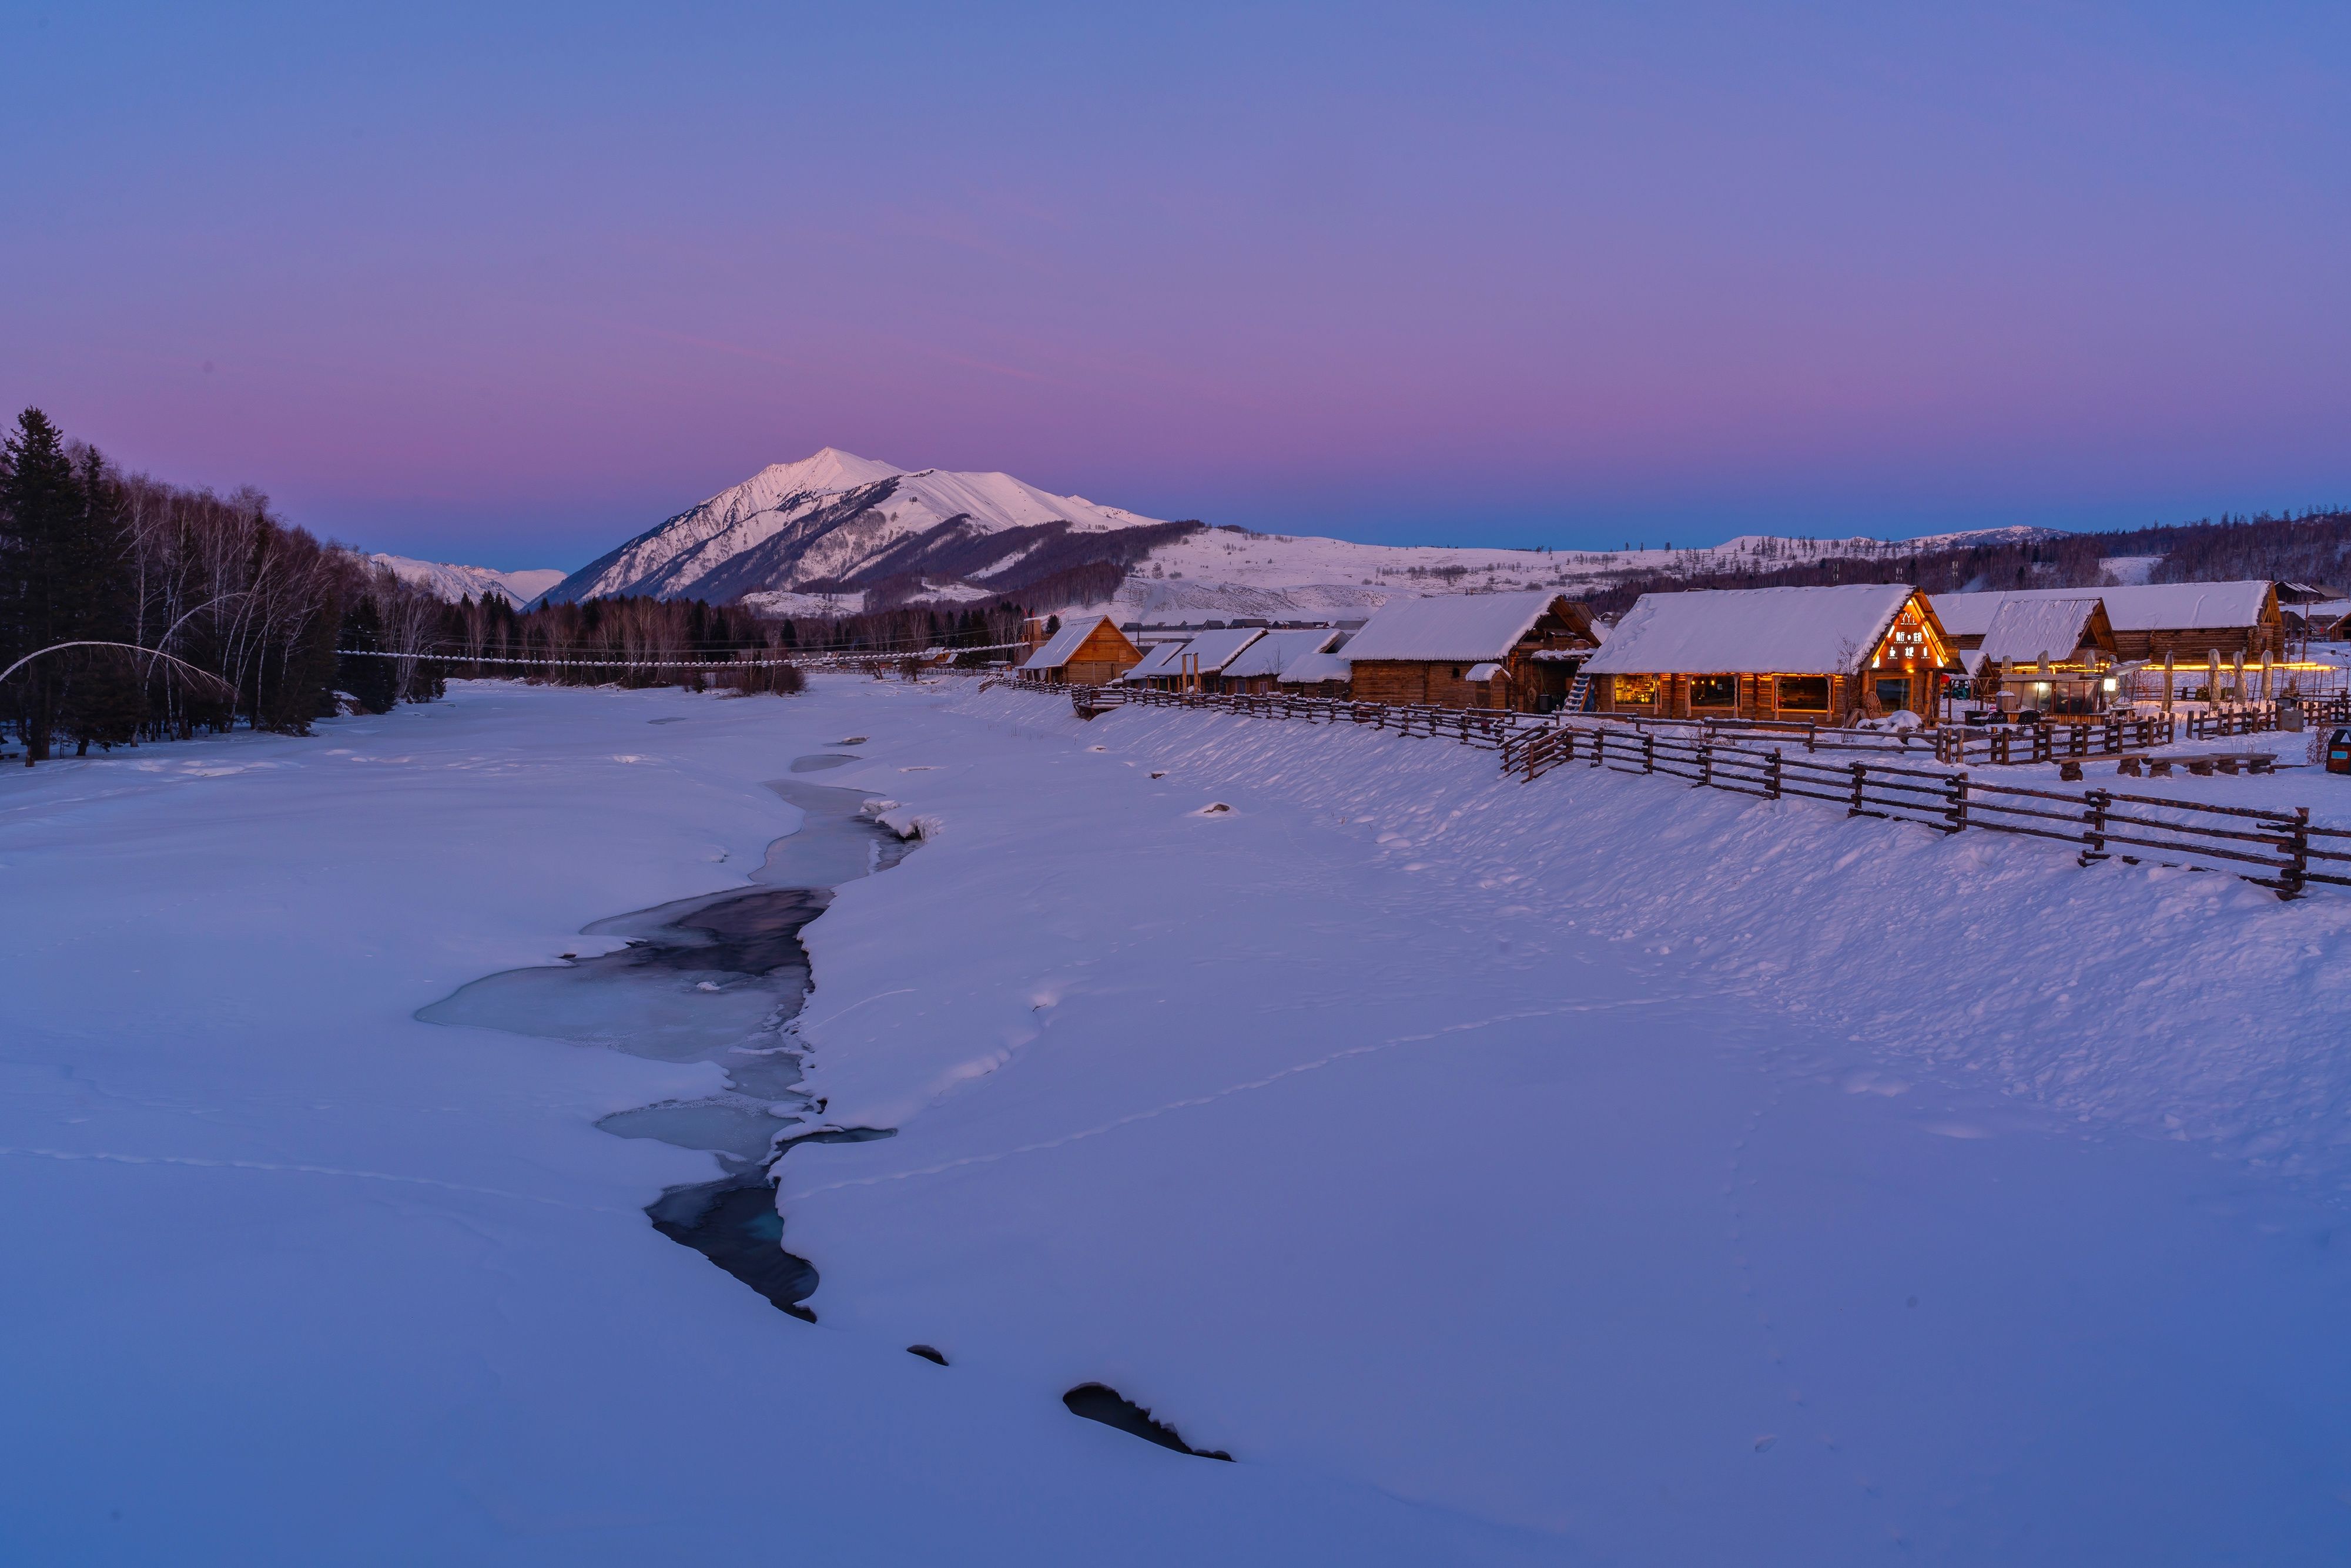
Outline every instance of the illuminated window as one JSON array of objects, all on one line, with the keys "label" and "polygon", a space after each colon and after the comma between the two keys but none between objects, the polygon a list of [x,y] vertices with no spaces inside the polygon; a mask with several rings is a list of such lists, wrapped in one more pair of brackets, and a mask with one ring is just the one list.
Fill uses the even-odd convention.
[{"label": "illuminated window", "polygon": [[1735,707],[1738,700],[1738,676],[1731,674],[1692,676],[1690,684],[1690,703],[1693,707]]},{"label": "illuminated window", "polygon": [[1825,676],[1783,676],[1776,677],[1777,706],[1783,711],[1826,713],[1829,707],[1829,678]]},{"label": "illuminated window", "polygon": [[1655,675],[1618,675],[1614,678],[1614,699],[1620,704],[1634,704],[1653,705],[1657,695],[1658,682]]}]

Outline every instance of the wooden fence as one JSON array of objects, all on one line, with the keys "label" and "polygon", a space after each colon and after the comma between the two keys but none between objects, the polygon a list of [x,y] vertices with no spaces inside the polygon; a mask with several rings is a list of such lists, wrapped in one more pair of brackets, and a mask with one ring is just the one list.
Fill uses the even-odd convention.
[{"label": "wooden fence", "polygon": [[[1188,694],[1128,688],[1109,704],[1191,708],[1303,723],[1347,723],[1402,735],[1443,738],[1498,752],[1502,773],[1530,781],[1570,763],[1668,778],[1771,800],[1793,797],[1844,806],[1848,815],[1917,822],[1951,834],[1974,829],[2043,838],[2077,846],[2081,865],[2109,859],[2227,871],[2293,900],[2315,886],[2351,887],[2351,830],[2313,827],[2307,808],[2252,809],[2095,789],[2068,792],[1976,780],[1967,772],[1885,761],[1825,760],[1819,731],[1804,735],[1809,749],[1761,745],[1760,732],[1729,739],[1704,727],[1635,727],[1489,710],[1385,705],[1281,694]],[[1072,696],[1082,712],[1091,699],[1083,687]],[[2052,730],[2098,729],[2095,726],[2053,726]],[[1837,731],[1834,737],[1882,733]]]}]

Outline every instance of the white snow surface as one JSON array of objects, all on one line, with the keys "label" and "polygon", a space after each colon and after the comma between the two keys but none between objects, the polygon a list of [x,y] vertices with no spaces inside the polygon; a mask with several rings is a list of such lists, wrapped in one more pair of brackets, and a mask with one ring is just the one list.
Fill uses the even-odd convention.
[{"label": "white snow surface", "polygon": [[2088,640],[2090,620],[2099,602],[2095,594],[2069,599],[2011,599],[2001,606],[1985,631],[1980,651],[1984,658],[2003,664],[2067,658]]},{"label": "white snow surface", "polygon": [[[2332,1563],[2351,1552],[2351,1345],[2346,1345],[2351,897],[2285,903],[2226,875],[2104,863],[1994,834],[1959,836],[1574,767],[1520,784],[1479,750],[1370,731],[1132,706],[1084,725],[1050,696],[820,675],[789,700],[457,684],[448,703],[322,724],[315,739],[240,737],[49,765],[0,779],[11,1028],[0,1037],[0,1166],[10,1177],[0,1375],[10,1394],[0,1535],[27,1563],[647,1563],[737,1555],[873,1563]],[[828,1121],[895,1137],[796,1148],[782,1163],[784,1241],[823,1270],[816,1326],[792,1321],[647,1224],[640,1209],[663,1186],[715,1175],[710,1158],[592,1129],[611,1110],[710,1092],[712,1071],[411,1017],[471,978],[610,944],[575,934],[601,917],[735,885],[798,817],[761,786],[804,755],[857,754],[819,779],[888,799],[925,840],[901,866],[847,884],[805,934],[817,984],[799,1027]],[[1058,1394],[1086,1379],[1116,1386],[1234,1465],[1173,1455],[1064,1413]]]},{"label": "white snow surface", "polygon": [[391,569],[402,580],[421,585],[439,598],[453,603],[469,596],[479,601],[492,593],[503,597],[517,607],[526,605],[569,575],[563,569],[536,569],[507,570],[474,566],[431,562],[381,552],[368,557],[372,563]]},{"label": "white snow surface", "polygon": [[1463,594],[1395,601],[1374,614],[1349,642],[1349,660],[1489,660],[1503,657],[1562,595],[1547,589],[1506,592]]},{"label": "white snow surface", "polygon": [[2223,629],[2254,624],[2272,585],[2266,579],[2224,582],[2195,582],[1938,594],[1931,598],[1939,621],[1953,637],[1986,632],[2001,606],[2012,601],[2064,600],[2095,597],[2104,601],[2112,625],[2118,632],[2179,629]]},{"label": "white snow surface", "polygon": [[1600,674],[1815,673],[1853,671],[1884,636],[1913,590],[1904,585],[1855,585],[1698,591],[1645,594],[1627,612],[1584,669]]}]

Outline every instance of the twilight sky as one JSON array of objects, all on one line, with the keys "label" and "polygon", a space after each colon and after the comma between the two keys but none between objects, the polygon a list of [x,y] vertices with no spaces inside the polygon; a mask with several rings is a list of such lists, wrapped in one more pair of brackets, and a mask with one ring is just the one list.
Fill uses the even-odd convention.
[{"label": "twilight sky", "polygon": [[2351,8],[2342,5],[777,5],[140,6],[17,0],[0,16],[0,404],[36,402],[129,465],[188,482],[263,486],[294,521],[370,548],[506,567],[571,566],[758,468],[831,444],[908,465],[994,469],[1151,514],[1394,542],[1705,543],[1744,531],[1898,534],[2020,521],[2085,528],[2351,500]]}]

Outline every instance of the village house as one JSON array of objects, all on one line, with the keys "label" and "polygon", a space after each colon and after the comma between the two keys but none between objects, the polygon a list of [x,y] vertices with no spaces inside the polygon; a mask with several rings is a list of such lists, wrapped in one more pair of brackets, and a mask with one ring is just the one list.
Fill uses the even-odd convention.
[{"label": "village house", "polygon": [[1345,635],[1335,628],[1269,631],[1244,648],[1222,671],[1222,689],[1228,692],[1267,693],[1274,691],[1285,670],[1302,656],[1327,652]]},{"label": "village house", "polygon": [[1021,681],[1051,685],[1096,685],[1116,680],[1143,659],[1142,653],[1106,615],[1078,618],[1063,625],[1018,667],[1017,674]]},{"label": "village house", "polygon": [[2103,601],[2120,660],[2160,663],[2167,653],[2181,663],[2207,663],[2215,650],[2225,660],[2241,653],[2249,661],[2284,653],[2284,626],[2274,582],[2265,580],[1937,594],[1934,608],[1957,650],[1979,649],[2001,607],[2014,601],[2096,599]]},{"label": "village house", "polygon": [[1598,678],[1595,711],[1667,717],[1728,717],[1834,723],[1907,710],[1931,721],[1942,682],[1959,668],[1927,596],[1904,584],[1667,591],[1643,595],[1583,668]]},{"label": "village house", "polygon": [[1185,641],[1162,644],[1152,650],[1151,657],[1127,672],[1127,679],[1160,690],[1215,692],[1224,690],[1227,667],[1266,633],[1259,627],[1242,627],[1206,630]]},{"label": "village house", "polygon": [[2095,716],[2107,711],[2119,689],[2115,634],[2102,601],[2088,591],[2073,599],[2012,598],[1997,611],[1975,651],[1960,655],[1973,679],[1974,701],[2004,713],[2028,711],[2046,716]]},{"label": "village house", "polygon": [[1601,635],[1585,607],[1551,591],[1522,591],[1391,599],[1344,645],[1354,699],[1366,702],[1550,712],[1560,706],[1580,664],[1600,645]]}]

